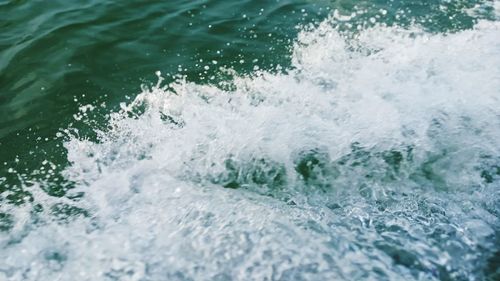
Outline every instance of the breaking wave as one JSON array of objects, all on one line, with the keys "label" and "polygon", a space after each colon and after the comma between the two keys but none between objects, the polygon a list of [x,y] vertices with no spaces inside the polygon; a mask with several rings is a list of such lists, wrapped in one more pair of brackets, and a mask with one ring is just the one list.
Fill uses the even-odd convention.
[{"label": "breaking wave", "polygon": [[[416,27],[405,28],[377,26],[353,33],[341,32],[331,19],[313,28],[304,28],[293,47],[292,67],[269,72],[256,70],[252,75],[240,76],[231,70],[221,69],[221,73],[232,77],[217,85],[199,85],[178,77],[168,83],[160,76],[157,86],[143,89],[133,102],[121,105],[121,110],[109,114],[106,128],[95,128],[96,140],[80,136],[75,129],[64,130],[70,165],[61,174],[72,186],[65,198],[50,197],[40,190],[41,182],[32,183],[33,201],[10,212],[0,213],[1,226],[9,231],[0,233],[0,279],[15,280],[431,280],[477,280],[498,278],[500,191],[500,28],[499,22],[481,21],[472,29],[446,34],[429,33]],[[82,107],[77,119],[83,118],[97,107],[91,105]]]}]

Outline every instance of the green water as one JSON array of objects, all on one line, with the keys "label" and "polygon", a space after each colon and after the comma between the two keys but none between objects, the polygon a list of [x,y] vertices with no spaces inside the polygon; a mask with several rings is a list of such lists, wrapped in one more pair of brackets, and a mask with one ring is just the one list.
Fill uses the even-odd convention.
[{"label": "green water", "polygon": [[[197,280],[202,277],[211,280],[320,280],[328,277],[343,280],[495,280],[499,275],[500,155],[498,151],[498,91],[491,90],[497,84],[499,41],[492,36],[500,15],[498,1],[416,1],[288,0],[50,1],[0,0],[0,280],[70,280],[75,272],[81,272],[79,280]],[[439,52],[463,62],[443,64]],[[161,72],[163,83],[178,82],[159,90],[157,71]],[[477,102],[467,94],[477,93]],[[81,116],[88,104],[93,108]]]},{"label": "green water", "polygon": [[[42,151],[48,152],[40,158],[56,156],[53,137],[59,128],[67,127],[79,105],[98,100],[108,103],[111,108],[139,91],[141,83],[156,82],[155,71],[160,70],[165,73],[186,73],[191,81],[209,80],[204,67],[215,59],[219,66],[233,67],[239,71],[251,71],[257,59],[259,66],[266,67],[278,64],[286,64],[290,42],[296,32],[295,25],[326,15],[327,2],[312,3],[297,1],[279,1],[260,4],[254,1],[168,1],[146,4],[139,2],[125,4],[118,1],[88,1],[76,3],[72,1],[8,1],[1,4],[1,23],[2,27],[0,77],[0,142],[2,146],[0,158],[4,163],[18,157],[23,166],[32,167],[28,162],[35,162]],[[52,139],[47,142],[37,141],[38,137]],[[301,9],[306,9],[310,15],[301,14]],[[210,75],[217,75],[213,66]]]},{"label": "green water", "polygon": [[[146,4],[140,2],[124,4],[118,1],[90,1],[76,3],[72,1],[6,1],[0,7],[2,31],[0,57],[0,161],[3,165],[0,174],[10,179],[5,185],[19,185],[17,178],[8,175],[6,167],[13,167],[19,172],[29,174],[45,160],[50,160],[62,166],[66,165],[65,152],[55,135],[60,129],[69,127],[80,105],[98,101],[106,103],[109,109],[116,108],[118,104],[137,94],[140,90],[140,85],[156,82],[155,72],[159,70],[166,73],[187,75],[189,80],[207,82],[211,76],[217,75],[219,67],[230,67],[242,72],[250,72],[257,63],[264,68],[271,68],[278,64],[288,64],[288,50],[292,39],[296,33],[296,24],[324,17],[327,13],[328,3],[314,3],[291,1],[282,1],[258,4],[253,1],[240,1],[232,3],[225,1],[169,1]],[[62,194],[56,184],[54,194]],[[208,64],[213,67],[207,71],[204,67]],[[307,9],[306,15],[300,10]],[[213,65],[214,59],[219,64]]]},{"label": "green water", "polygon": [[[388,15],[381,20],[388,24],[407,24],[413,21],[421,22],[431,30],[457,30],[471,27],[475,19],[465,14],[462,9],[474,6],[477,1],[291,1],[155,1],[146,4],[138,1],[124,3],[116,1],[4,1],[0,3],[1,26],[0,49],[0,162],[9,162],[8,167],[16,159],[20,170],[31,170],[47,157],[64,164],[64,151],[58,148],[59,141],[53,139],[57,131],[71,123],[79,105],[95,101],[106,102],[111,108],[140,91],[140,84],[156,82],[155,71],[173,74],[186,74],[189,80],[210,83],[210,77],[218,75],[218,67],[223,66],[244,73],[251,72],[256,65],[263,69],[274,69],[278,64],[285,67],[289,64],[290,46],[297,33],[297,26],[318,22],[336,8],[347,15],[358,8],[366,8],[367,12],[364,21],[380,9],[387,9]],[[215,60],[218,64],[207,71],[203,67]]]}]

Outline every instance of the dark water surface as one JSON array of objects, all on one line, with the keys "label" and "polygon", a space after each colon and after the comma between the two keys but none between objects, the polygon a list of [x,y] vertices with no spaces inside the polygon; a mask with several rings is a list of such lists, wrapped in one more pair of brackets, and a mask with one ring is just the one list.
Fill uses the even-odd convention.
[{"label": "dark water surface", "polygon": [[500,224],[500,5],[499,1],[381,1],[286,0],[254,1],[0,1],[0,280],[499,280]]},{"label": "dark water surface", "polygon": [[[364,16],[364,21],[381,9],[386,9],[389,14],[382,20],[389,24],[407,24],[412,21],[420,21],[431,30],[454,30],[472,27],[475,18],[464,13],[463,9],[473,7],[477,1],[442,2],[438,1],[397,1],[283,1],[153,1],[147,4],[137,1],[123,3],[116,1],[3,1],[0,5],[2,31],[0,41],[0,142],[2,146],[0,160],[11,161],[17,156],[30,163],[33,155],[25,155],[30,151],[38,155],[37,146],[49,151],[48,155],[43,155],[40,159],[52,156],[53,142],[36,141],[38,137],[51,139],[57,130],[68,126],[79,104],[99,100],[115,105],[128,96],[134,96],[142,83],[155,82],[154,71],[174,74],[185,73],[191,81],[207,81],[209,76],[203,67],[212,60],[243,73],[250,72],[256,64],[265,69],[274,69],[276,65],[289,66],[290,46],[297,33],[297,25],[317,22],[330,14],[334,8],[348,14],[358,9],[366,9],[368,16]],[[491,8],[486,5],[484,18],[489,16]],[[217,75],[217,70],[211,69],[210,75]],[[405,16],[407,10],[411,15]]]},{"label": "dark water surface", "polygon": [[7,1],[1,5],[2,20],[0,78],[1,118],[0,137],[2,146],[1,159],[5,161],[18,157],[31,159],[25,154],[37,145],[46,147],[45,142],[36,142],[36,136],[52,137],[57,130],[67,126],[78,107],[75,98],[84,105],[87,101],[102,100],[114,105],[137,93],[141,83],[149,81],[155,82],[154,72],[158,70],[168,73],[186,73],[191,81],[207,80],[202,60],[206,62],[217,60],[220,65],[233,67],[241,71],[252,71],[256,59],[262,67],[288,63],[289,48],[296,33],[296,25],[327,15],[328,2],[309,3],[305,1],[265,1],[261,3],[252,1],[154,1],[148,4],[139,1],[124,3],[117,1]]}]

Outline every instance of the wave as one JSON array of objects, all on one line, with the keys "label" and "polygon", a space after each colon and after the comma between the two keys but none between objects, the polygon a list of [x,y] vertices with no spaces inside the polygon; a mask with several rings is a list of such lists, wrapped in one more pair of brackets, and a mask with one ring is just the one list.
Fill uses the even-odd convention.
[{"label": "wave", "polygon": [[[106,129],[95,128],[96,141],[89,140],[70,129],[65,131],[69,165],[62,174],[73,186],[64,198],[53,198],[36,189],[44,183],[33,183],[33,203],[0,218],[9,231],[0,235],[0,276],[12,280],[197,280],[265,279],[270,280],[347,280],[366,279],[389,280],[444,280],[494,278],[498,250],[500,199],[500,95],[500,22],[480,21],[473,29],[444,34],[430,33],[416,27],[407,28],[376,26],[353,33],[340,31],[333,18],[301,31],[293,47],[292,68],[256,72],[241,77],[228,68],[220,70],[232,78],[216,85],[196,84],[179,77],[167,84],[159,72],[159,81],[154,87],[146,88],[130,104],[121,104],[121,110],[109,114]],[[95,106],[84,106],[77,118],[84,118]]]}]

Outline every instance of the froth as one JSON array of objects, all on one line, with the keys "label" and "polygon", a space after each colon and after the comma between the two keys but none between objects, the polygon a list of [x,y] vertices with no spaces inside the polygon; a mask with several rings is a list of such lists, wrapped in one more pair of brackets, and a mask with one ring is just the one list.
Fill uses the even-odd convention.
[{"label": "froth", "polygon": [[59,206],[58,218],[52,219],[50,206],[36,218],[38,225],[19,222],[16,229],[0,237],[0,276],[10,280],[154,280],[253,279],[258,280],[325,279],[430,279],[484,276],[488,258],[493,255],[498,226],[498,172],[500,128],[500,25],[496,22],[481,22],[473,29],[450,34],[430,34],[416,28],[377,27],[347,35],[338,31],[330,20],[313,29],[301,32],[293,49],[292,68],[278,73],[260,72],[226,81],[224,85],[199,85],[179,79],[167,85],[160,83],[143,91],[131,104],[124,104],[119,112],[110,115],[109,128],[98,132],[98,142],[93,142],[74,136],[65,144],[71,164],[64,172],[66,179],[76,183],[71,193],[83,193],[79,200],[34,198],[37,202]]}]

